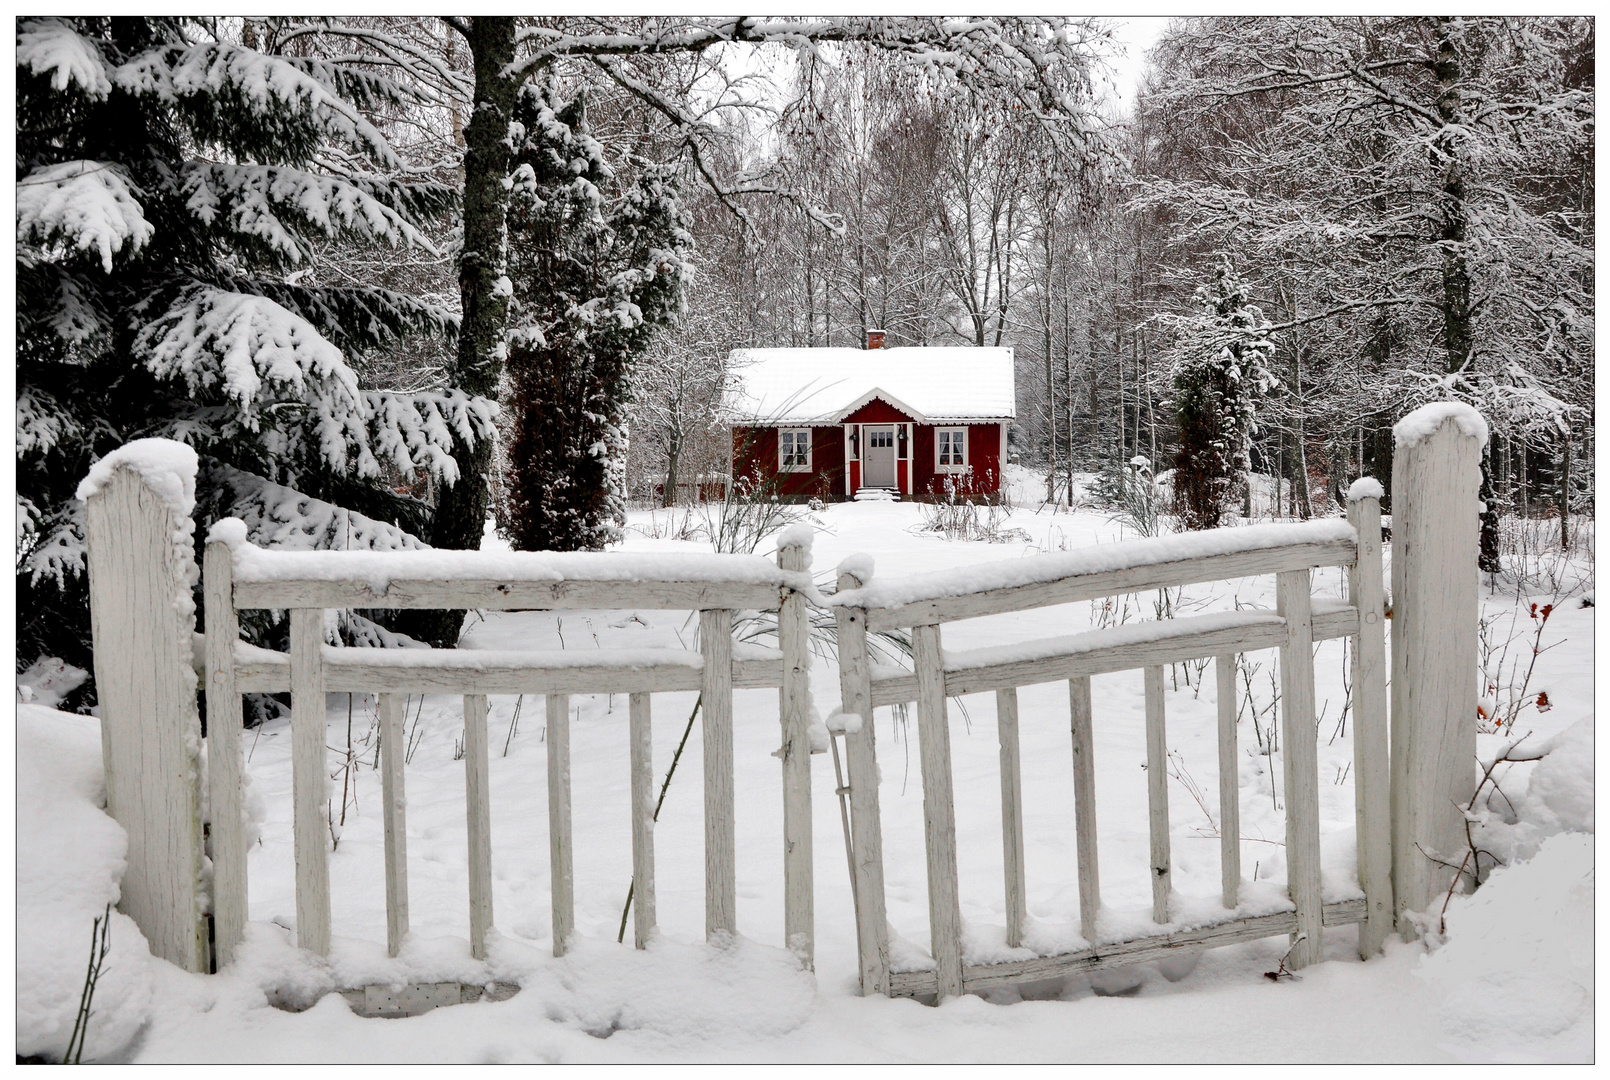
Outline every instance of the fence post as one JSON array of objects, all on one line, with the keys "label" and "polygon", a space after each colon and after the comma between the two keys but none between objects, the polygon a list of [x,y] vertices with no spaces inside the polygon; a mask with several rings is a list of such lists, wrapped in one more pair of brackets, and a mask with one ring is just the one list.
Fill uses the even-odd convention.
[{"label": "fence post", "polygon": [[95,668],[108,812],[127,832],[128,846],[119,907],[141,927],[153,954],[195,973],[209,970],[206,924],[201,916],[203,841],[200,807],[200,727],[193,656],[195,613],[192,590],[199,577],[192,546],[196,453],[166,439],[135,440],[101,460],[77,490],[86,505],[86,541]]},{"label": "fence post", "polygon": [[[779,703],[782,734],[782,761],[784,813],[785,934],[786,945],[800,956],[807,970],[814,966],[814,893],[811,779],[811,697],[809,679],[809,619],[804,592],[784,588],[778,614],[779,642],[783,656]],[[810,533],[792,527],[780,537],[777,555],[779,569],[808,576],[811,559]]]},{"label": "fence post", "polygon": [[1467,840],[1462,810],[1472,798],[1476,781],[1476,678],[1479,607],[1478,553],[1480,460],[1488,431],[1476,410],[1455,402],[1422,407],[1394,427],[1392,558],[1391,740],[1393,881],[1399,932],[1408,940],[1418,934],[1409,915],[1426,910],[1448,887],[1466,852]]},{"label": "fence post", "polygon": [[[861,717],[860,730],[845,736],[851,819],[860,981],[863,995],[886,994],[889,989],[889,938],[881,845],[881,825],[867,632],[866,609],[840,606],[835,609],[840,668],[841,711]],[[836,588],[842,593],[863,587],[871,577],[871,561],[862,556],[841,564]]]}]

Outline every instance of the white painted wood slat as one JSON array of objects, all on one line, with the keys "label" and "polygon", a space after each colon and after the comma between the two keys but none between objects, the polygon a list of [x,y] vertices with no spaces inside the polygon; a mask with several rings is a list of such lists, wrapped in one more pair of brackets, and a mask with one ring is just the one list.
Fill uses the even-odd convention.
[{"label": "white painted wood slat", "polygon": [[323,609],[297,608],[290,611],[290,659],[292,706],[293,841],[296,872],[297,945],[323,957],[329,953],[331,928],[328,856],[330,807],[329,803],[325,693],[322,676]]},{"label": "white painted wood slat", "polygon": [[[841,711],[862,717],[861,730],[846,735],[845,740],[850,803],[860,985],[863,994],[887,994],[889,986],[889,938],[882,859],[881,814],[865,614],[864,610],[839,606],[835,612],[839,653]],[[855,588],[865,583],[852,573],[841,572],[837,582],[840,592]]]},{"label": "white painted wood slat", "polygon": [[726,608],[700,611],[700,642],[703,659],[702,731],[704,767],[705,887],[707,939],[726,938],[736,933],[735,808],[732,714],[732,611]]},{"label": "white painted wood slat", "polygon": [[1239,761],[1237,739],[1237,722],[1236,681],[1237,658],[1235,654],[1220,654],[1215,663],[1217,699],[1221,880],[1223,906],[1233,910],[1238,906],[1240,877],[1239,796]]},{"label": "white painted wood slat", "polygon": [[1163,667],[1158,666],[1144,668],[1144,687],[1148,799],[1153,920],[1158,923],[1168,923],[1171,886],[1171,847],[1167,776],[1168,767],[1164,705]]},{"label": "white painted wood slat", "polygon": [[[1269,915],[1238,919],[1195,929],[1102,944],[1093,949],[1026,960],[966,966],[963,971],[964,989],[969,992],[1186,955],[1208,949],[1290,933],[1296,927],[1296,916],[1289,911]],[[891,996],[910,996],[935,993],[935,973],[932,969],[895,973],[892,977]],[[1350,900],[1324,905],[1324,926],[1331,927],[1360,922],[1364,919],[1364,900]]]},{"label": "white painted wood slat", "polygon": [[962,993],[961,926],[952,776],[940,630],[936,624],[914,627],[912,639],[918,688],[917,710],[923,790],[932,955],[937,965],[937,991],[941,999]]},{"label": "white painted wood slat", "polygon": [[1360,614],[1358,634],[1353,641],[1354,780],[1359,879],[1368,901],[1368,919],[1360,931],[1359,950],[1364,959],[1379,953],[1394,920],[1392,872],[1389,731],[1387,710],[1385,634],[1380,508],[1378,499],[1366,498],[1350,502],[1347,513],[1359,536],[1358,560],[1349,572],[1349,597]]},{"label": "white painted wood slat", "polygon": [[[779,714],[781,723],[784,818],[784,857],[785,941],[809,970],[814,967],[814,898],[810,728],[811,700],[809,677],[809,629],[805,595],[786,589],[780,601],[778,617],[778,636],[783,655],[783,679],[779,694]],[[778,566],[784,571],[809,572],[810,548],[800,545],[787,545],[777,551]]]},{"label": "white painted wood slat", "polygon": [[1123,568],[1118,570],[1074,576],[1058,580],[933,599],[868,611],[869,630],[893,629],[1038,608],[1156,588],[1171,587],[1317,567],[1346,565],[1352,562],[1354,543],[1348,539],[1313,543],[1305,543]]},{"label": "white painted wood slat", "polygon": [[1092,703],[1090,680],[1087,675],[1069,680],[1073,764],[1074,800],[1081,923],[1081,935],[1093,944],[1096,940],[1100,904],[1099,863],[1097,846]]},{"label": "white painted wood slat", "polygon": [[547,769],[549,816],[551,907],[553,956],[565,956],[574,928],[573,839],[570,758],[570,700],[567,695],[551,694],[545,696]]},{"label": "white painted wood slat", "polygon": [[234,645],[239,639],[239,626],[232,599],[232,565],[229,546],[217,542],[206,545],[203,577],[206,654],[207,759],[210,811],[210,842],[213,871],[213,915],[214,967],[221,971],[233,960],[236,948],[243,939],[247,917],[247,848],[243,802],[243,766],[241,740],[243,717],[241,693],[235,676]]},{"label": "white painted wood slat", "polygon": [[1021,947],[1024,924],[1027,920],[1020,754],[1017,693],[1015,689],[1004,689],[996,692],[1001,794],[1001,808],[1006,929],[1006,943],[1009,948]]},{"label": "white painted wood slat", "polygon": [[1310,617],[1310,571],[1300,570],[1277,576],[1278,605],[1291,630],[1290,641],[1280,654],[1287,869],[1289,894],[1297,909],[1297,932],[1287,966],[1295,969],[1317,962],[1322,956],[1323,937],[1318,792],[1317,737],[1315,714],[1315,690]]},{"label": "white painted wood slat", "polygon": [[406,741],[404,726],[406,698],[392,693],[378,694],[377,709],[379,719],[382,774],[382,808],[386,895],[388,956],[397,957],[409,931],[409,912],[407,868],[405,767]]},{"label": "white painted wood slat", "polygon": [[377,591],[361,578],[338,580],[310,579],[236,582],[236,609],[309,607],[519,610],[627,609],[694,610],[720,605],[727,609],[764,608],[776,606],[777,585],[746,582],[548,581],[392,579],[387,587]]},{"label": "white painted wood slat", "polygon": [[488,703],[484,695],[468,695],[463,698],[469,905],[471,952],[476,959],[485,959],[487,937],[493,926],[493,909],[490,822],[490,773],[487,725]]},{"label": "white painted wood slat", "polygon": [[645,950],[656,928],[653,822],[652,717],[651,694],[635,693],[629,696],[630,779],[632,824],[634,946]]}]

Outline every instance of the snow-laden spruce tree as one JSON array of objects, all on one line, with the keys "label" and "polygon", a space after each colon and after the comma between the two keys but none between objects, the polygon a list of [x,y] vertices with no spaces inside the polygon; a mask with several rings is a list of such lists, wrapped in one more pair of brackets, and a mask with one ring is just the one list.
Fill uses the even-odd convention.
[{"label": "snow-laden spruce tree", "polygon": [[625,520],[624,479],[630,364],[682,310],[692,244],[670,169],[643,161],[608,162],[603,145],[589,133],[585,93],[566,100],[551,77],[522,87],[515,110],[512,188],[510,192],[508,266],[512,292],[507,368],[511,430],[506,478],[508,525],[514,547],[524,550],[596,550],[619,538]]},{"label": "snow-laden spruce tree", "polygon": [[[314,286],[304,280],[312,242],[430,245],[419,226],[453,207],[454,191],[438,184],[401,182],[397,156],[364,112],[396,101],[401,90],[381,78],[320,60],[262,54],[219,38],[208,23],[167,18],[26,18],[17,24],[18,511],[19,662],[47,653],[89,666],[82,516],[73,488],[98,456],[136,436],[164,436],[185,441],[202,453],[198,539],[211,518],[236,513],[251,522],[257,540],[307,546],[416,546],[419,542],[394,525],[392,485],[422,469],[443,485],[459,480],[451,442],[488,437],[496,405],[449,388],[404,396],[365,389],[351,364],[357,353],[386,347],[404,333],[452,334],[453,314],[406,295],[361,285]],[[372,494],[363,507],[392,523],[349,513],[324,501],[354,491]],[[319,529],[292,527],[303,518],[325,522]]]},{"label": "snow-laden spruce tree", "polygon": [[1257,400],[1276,383],[1266,365],[1273,347],[1267,336],[1268,323],[1258,306],[1250,303],[1248,284],[1236,274],[1228,256],[1221,255],[1212,281],[1196,290],[1201,310],[1176,322],[1179,335],[1174,352],[1172,377],[1180,440],[1173,486],[1175,511],[1184,530],[1218,528],[1249,472],[1248,441],[1254,429]]}]

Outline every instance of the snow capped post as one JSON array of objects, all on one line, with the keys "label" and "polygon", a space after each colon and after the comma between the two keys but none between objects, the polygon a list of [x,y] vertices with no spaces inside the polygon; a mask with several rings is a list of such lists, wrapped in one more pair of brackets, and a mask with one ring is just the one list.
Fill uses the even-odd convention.
[{"label": "snow capped post", "polygon": [[192,655],[195,612],[192,590],[199,577],[192,546],[197,456],[189,447],[167,439],[133,441],[98,461],[76,492],[86,505],[86,539],[95,671],[101,725],[108,812],[128,834],[127,868],[122,878],[120,908],[138,924],[156,955],[192,972],[206,972],[209,960],[203,909],[203,853],[199,779],[201,738]]},{"label": "snow capped post", "polygon": [[[809,626],[806,596],[798,589],[784,589],[778,619],[782,664],[780,703],[784,805],[785,936],[788,946],[798,954],[807,968],[813,967],[814,915],[813,854],[810,765],[812,712],[809,679]],[[777,537],[777,561],[780,569],[808,579],[811,560],[812,529],[806,524],[795,524]]]},{"label": "snow capped post", "polygon": [[1459,864],[1467,841],[1461,808],[1470,801],[1476,782],[1476,697],[1480,459],[1488,434],[1484,419],[1473,409],[1457,402],[1422,406],[1394,427],[1391,702],[1391,739],[1393,880],[1400,933],[1410,939],[1417,933],[1408,916],[1428,908],[1452,881],[1446,863]]}]

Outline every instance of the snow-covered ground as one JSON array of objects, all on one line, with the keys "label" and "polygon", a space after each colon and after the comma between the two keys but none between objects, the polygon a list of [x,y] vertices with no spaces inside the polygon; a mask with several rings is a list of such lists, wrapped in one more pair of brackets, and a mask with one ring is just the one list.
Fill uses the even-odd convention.
[{"label": "snow-covered ground", "polygon": [[[1551,709],[1521,714],[1526,747],[1557,747],[1540,762],[1508,766],[1485,839],[1515,863],[1448,907],[1446,939],[1435,949],[1390,940],[1384,957],[1360,963],[1351,926],[1327,932],[1326,961],[1293,980],[1269,981],[1286,943],[1278,938],[1210,951],[1196,963],[1151,964],[928,1005],[856,996],[854,921],[830,756],[814,757],[816,969],[805,973],[782,945],[782,814],[775,690],[735,693],[739,945],[721,951],[704,945],[701,768],[699,734],[689,739],[656,829],[659,939],[644,953],[615,943],[631,873],[625,696],[571,699],[577,943],[563,960],[550,956],[546,765],[541,701],[492,698],[492,841],[497,934],[488,964],[469,959],[460,702],[437,696],[409,702],[408,843],[413,938],[398,961],[387,960],[374,699],[329,696],[329,731],[339,842],[331,858],[335,950],[324,966],[291,947],[294,917],[288,724],[274,721],[245,737],[260,842],[251,849],[249,936],[239,963],[218,977],[191,976],[147,957],[134,925],[119,915],[85,1054],[148,1061],[1029,1061],[1592,1060],[1593,1050],[1593,610],[1570,598],[1551,616],[1531,690],[1546,689]],[[115,891],[122,834],[100,814],[99,741],[94,721],[24,704],[19,713],[19,1053],[59,1055],[72,1025],[91,922]],[[843,556],[866,552],[883,578],[1117,541],[1121,530],[1098,513],[1014,512],[1008,524],[1029,537],[1006,544],[951,542],[921,530],[920,510],[906,503],[838,504],[816,514],[815,570],[824,580]],[[1066,689],[1048,684],[1020,692],[1030,941],[1065,941],[1078,927]],[[1104,917],[1113,925],[1150,918],[1141,673],[1096,677],[1095,756]],[[1175,667],[1167,696],[1175,891],[1183,908],[1216,906],[1219,882],[1214,679]],[[999,777],[993,694],[951,704],[961,896],[972,952],[985,955],[1004,943]],[[920,777],[912,725],[878,710],[888,916],[903,949],[927,947],[927,913]],[[1285,876],[1279,755],[1264,752],[1276,654],[1248,656],[1252,701],[1240,723],[1243,887],[1251,903],[1278,903]],[[686,613],[620,611],[473,615],[463,643],[470,648],[623,648],[693,642]],[[1317,652],[1322,829],[1327,900],[1354,894],[1351,717],[1344,718],[1342,643],[1325,642]],[[947,625],[947,648],[981,647],[1157,617],[1157,593]],[[360,1019],[329,989],[338,985],[446,979],[521,983],[508,1001],[461,1005],[405,1020]],[[1248,579],[1173,595],[1174,613],[1274,606],[1272,580]],[[657,784],[686,729],[694,694],[655,695],[654,756]],[[707,543],[666,539],[646,513],[634,515],[626,551],[709,551]],[[811,673],[816,707],[824,717],[838,704],[836,670],[820,659]],[[1484,599],[1486,610],[1528,628],[1527,611],[1503,593]],[[1340,571],[1317,572],[1316,594],[1341,596]],[[266,990],[295,1005],[315,1004],[300,1013],[269,1007]],[[1482,736],[1488,756],[1510,740]]]}]

